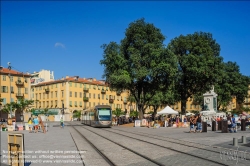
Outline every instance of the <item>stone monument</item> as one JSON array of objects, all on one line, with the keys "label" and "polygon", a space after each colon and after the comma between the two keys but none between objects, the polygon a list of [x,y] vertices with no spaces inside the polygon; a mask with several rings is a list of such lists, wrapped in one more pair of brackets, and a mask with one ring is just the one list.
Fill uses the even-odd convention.
[{"label": "stone monument", "polygon": [[202,111],[206,111],[217,112],[217,95],[214,91],[214,86],[212,86],[212,88],[208,93],[207,91],[204,95],[203,93],[204,101],[204,110]]}]

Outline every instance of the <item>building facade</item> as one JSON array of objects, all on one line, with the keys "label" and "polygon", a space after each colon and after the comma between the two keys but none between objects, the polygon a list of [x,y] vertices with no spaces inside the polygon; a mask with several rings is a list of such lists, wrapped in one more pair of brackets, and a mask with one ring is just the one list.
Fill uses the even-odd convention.
[{"label": "building facade", "polygon": [[32,77],[28,74],[23,73],[13,70],[6,68],[1,68],[0,73],[0,82],[1,90],[0,97],[2,100],[2,104],[3,106],[8,103],[13,102],[17,102],[19,101],[17,100],[21,98],[29,100],[30,98],[30,77]]},{"label": "building facade", "polygon": [[120,92],[112,91],[104,81],[99,81],[95,79],[89,78],[90,79],[82,78],[77,77],[79,76],[71,77],[66,76],[66,77],[59,80],[44,82],[31,86],[31,97],[35,102],[34,107],[37,109],[43,109],[47,108],[54,109],[58,108],[62,109],[64,106],[64,113],[72,113],[76,110],[81,110],[101,104],[104,105],[110,105],[113,109],[118,108],[129,111],[132,109],[136,111],[136,107],[135,103],[128,103],[128,97],[129,93],[126,91]]},{"label": "building facade", "polygon": [[45,69],[41,70],[40,72],[35,72],[31,74],[31,85],[35,85],[42,82],[54,81],[54,72],[49,70],[43,70]]},{"label": "building facade", "polygon": [[245,99],[243,106],[246,108],[250,108],[250,84],[248,87],[248,94],[246,98]]}]

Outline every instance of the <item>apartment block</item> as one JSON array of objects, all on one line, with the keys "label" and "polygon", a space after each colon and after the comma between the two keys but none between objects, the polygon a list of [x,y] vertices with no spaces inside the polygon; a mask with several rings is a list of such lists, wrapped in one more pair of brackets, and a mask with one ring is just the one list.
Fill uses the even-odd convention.
[{"label": "apartment block", "polygon": [[4,105],[7,103],[14,102],[18,102],[18,99],[22,98],[25,99],[30,99],[30,76],[29,74],[20,72],[6,68],[1,68],[0,73],[0,82],[1,90],[0,97],[3,101],[2,100],[2,105]]},{"label": "apartment block", "polygon": [[131,109],[136,110],[136,106],[135,103],[129,103],[127,99],[129,94],[128,91],[114,91],[107,86],[104,81],[97,80],[93,78],[80,78],[77,76],[71,77],[67,76],[59,80],[52,81],[39,83],[31,86],[31,92],[32,100],[35,100],[34,108],[39,109],[46,109],[44,108],[53,109],[59,108],[61,109],[64,105],[65,113],[72,113],[76,110],[81,110],[101,104],[110,105],[112,109],[119,108],[130,111]]}]

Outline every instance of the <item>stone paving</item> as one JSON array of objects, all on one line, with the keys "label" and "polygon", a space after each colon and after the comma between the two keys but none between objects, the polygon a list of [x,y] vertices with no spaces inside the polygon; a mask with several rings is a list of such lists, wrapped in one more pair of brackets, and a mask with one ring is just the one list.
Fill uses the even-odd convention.
[{"label": "stone paving", "polygon": [[24,137],[25,155],[27,156],[25,166],[45,166],[43,165],[50,166],[54,165],[63,166],[71,165],[78,166],[82,166],[83,163],[80,157],[74,141],[71,135],[67,126],[63,129],[59,127],[51,127],[54,125],[58,125],[58,122],[51,123],[48,128],[48,132],[45,134],[41,132],[35,133],[29,133],[29,131],[15,131],[11,132],[3,131],[1,133],[1,166],[8,165],[7,160],[7,153],[3,151],[7,151],[7,133],[24,133]]},{"label": "stone paving", "polygon": [[[25,150],[30,157],[26,158],[26,162],[25,166],[40,166],[44,165],[48,166],[55,165],[62,166],[71,165],[78,166],[83,165],[84,160],[85,165],[94,166],[105,165],[105,161],[95,151],[74,129],[66,125],[64,129],[60,128],[58,122],[51,122],[47,133],[45,134],[41,132],[35,133],[30,133],[27,131],[15,131],[12,133],[24,133],[24,138]],[[188,133],[189,129],[187,128],[161,128],[157,129],[142,127],[138,128],[136,127],[124,126],[113,126],[112,128],[130,132],[145,133],[156,136],[167,137],[182,141],[188,141],[204,145],[215,146],[250,152],[250,130],[244,131],[239,131],[236,133],[229,133],[213,132],[209,127],[207,133]],[[164,163],[167,165],[191,165],[201,165],[208,164],[210,163],[199,159],[195,159],[192,157],[187,157],[183,154],[179,154],[166,150],[159,150],[158,153],[153,155],[156,160]],[[131,160],[129,165],[146,165],[138,158],[133,158],[130,153],[125,155],[126,151],[122,148],[116,147],[115,149],[106,146],[108,148],[110,155],[117,155],[117,159],[121,161],[126,158],[121,158],[123,154],[126,156],[130,156],[127,160]],[[150,154],[155,147],[151,145],[147,145],[144,150],[140,147],[147,143],[141,143],[137,141],[131,142],[127,138],[122,140],[120,136],[112,136],[114,140],[117,139],[125,145],[127,145],[131,147],[136,146],[136,150],[144,152],[145,155],[152,156]],[[8,132],[4,131],[1,133],[1,166],[7,166],[6,158],[7,154],[3,152],[7,150],[7,136]],[[247,144],[244,145],[239,142],[239,147],[234,147],[232,144],[234,137],[240,139],[242,135],[247,137]],[[236,165],[236,162],[228,159],[229,158],[223,158],[220,160],[228,160],[226,165]],[[99,146],[103,146],[102,150],[106,149],[105,148],[106,142],[100,139]],[[94,140],[96,139],[94,135],[92,137],[89,132],[83,131],[81,128],[81,131],[89,136]],[[243,162],[237,163],[239,165],[250,165],[250,161],[250,160],[243,161],[248,164],[242,164]],[[73,122],[74,125],[81,125],[80,122]],[[111,135],[102,131],[107,137],[111,137]],[[209,159],[213,159],[214,156],[205,156]],[[192,150],[192,153],[201,152]],[[117,165],[124,165],[123,162]],[[75,127],[80,130],[79,126]],[[187,149],[183,149],[183,151],[187,151]],[[213,166],[217,164],[209,164]],[[248,159],[250,156],[248,152]],[[148,139],[141,137],[145,140]]]}]

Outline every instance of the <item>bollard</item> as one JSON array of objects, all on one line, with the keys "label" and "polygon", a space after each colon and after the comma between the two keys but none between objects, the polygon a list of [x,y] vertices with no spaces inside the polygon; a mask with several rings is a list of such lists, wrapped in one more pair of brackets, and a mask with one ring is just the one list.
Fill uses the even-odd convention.
[{"label": "bollard", "polygon": [[222,130],[222,121],[218,121],[218,130]]},{"label": "bollard", "polygon": [[228,133],[228,125],[227,121],[220,121],[221,123],[221,132],[224,133]]},{"label": "bollard", "polygon": [[207,132],[207,122],[202,122],[202,132]]},{"label": "bollard", "polygon": [[246,126],[245,119],[242,119],[241,122],[241,131],[246,131]]},{"label": "bollard", "polygon": [[242,143],[245,144],[246,144],[246,136],[242,136]]},{"label": "bollard", "polygon": [[212,121],[212,131],[216,131],[216,121]]},{"label": "bollard", "polygon": [[238,146],[238,139],[237,138],[233,138],[233,146]]}]

